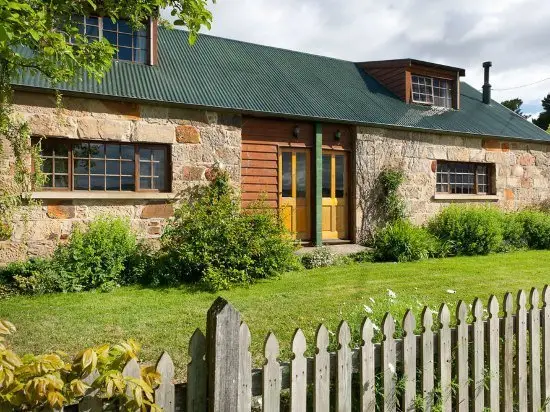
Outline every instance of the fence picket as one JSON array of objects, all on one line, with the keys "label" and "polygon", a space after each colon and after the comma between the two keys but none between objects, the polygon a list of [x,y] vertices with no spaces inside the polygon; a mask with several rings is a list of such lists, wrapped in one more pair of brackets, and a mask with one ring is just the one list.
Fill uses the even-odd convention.
[{"label": "fence picket", "polygon": [[173,361],[167,352],[163,352],[157,363],[156,368],[157,373],[160,375],[161,383],[155,391],[155,403],[165,412],[175,412],[175,387],[173,381],[175,371]]},{"label": "fence picket", "polygon": [[301,329],[297,329],[294,335],[292,345],[292,351],[294,354],[291,364],[291,412],[306,412],[307,386],[307,361],[304,355],[307,348],[305,337]]},{"label": "fence picket", "polygon": [[439,370],[440,378],[442,411],[447,412],[452,412],[452,388],[451,384],[452,380],[452,360],[451,341],[450,318],[450,312],[447,305],[443,304],[440,309],[438,317],[441,328],[439,336]]},{"label": "fence picket", "polygon": [[539,294],[537,288],[532,288],[530,295],[530,304],[531,304],[529,320],[529,328],[530,360],[529,364],[530,368],[530,378],[529,380],[531,392],[531,408],[533,412],[539,412],[541,408],[541,376],[540,371],[541,367],[540,360],[540,321]]},{"label": "fence picket", "polygon": [[[102,399],[98,395],[100,390],[90,387],[83,398],[80,402],[78,406],[78,412],[98,412],[103,410],[103,403]],[[95,370],[82,380],[86,385],[91,386],[98,377],[100,376],[98,371]]]},{"label": "fence picket", "polygon": [[469,397],[468,388],[469,384],[468,367],[468,325],[466,321],[467,313],[467,309],[466,304],[462,301],[460,301],[457,307],[456,317],[457,319],[457,375],[458,385],[456,403],[457,401],[456,409],[460,412],[467,412],[469,409]]},{"label": "fence picket", "polygon": [[422,391],[424,412],[431,412],[433,407],[434,397],[434,349],[433,345],[434,339],[434,334],[432,329],[433,325],[433,315],[431,310],[427,307],[424,307],[422,314],[422,323],[423,329],[421,342],[422,344],[422,352],[421,356],[422,362]]},{"label": "fence picket", "polygon": [[402,325],[404,333],[403,344],[403,369],[405,384],[402,407],[403,411],[410,411],[415,409],[416,391],[416,336],[413,334],[416,327],[416,322],[414,316],[410,310],[407,310]]},{"label": "fence picket", "polygon": [[396,392],[396,348],[394,336],[395,332],[395,323],[391,314],[386,313],[382,322],[382,326],[384,337],[382,344],[382,356],[381,369],[383,372],[383,394],[384,398],[383,403],[383,412],[395,412],[397,403]]},{"label": "fence picket", "polygon": [[[124,377],[134,378],[139,379],[140,377],[140,367],[136,359],[132,359],[124,366],[122,373]],[[132,383],[127,383],[126,388],[125,394],[129,403],[135,399],[134,393],[134,389],[136,389],[136,385]],[[133,411],[138,411],[140,410],[135,404]],[[128,407],[122,408],[126,411],[133,410]]]},{"label": "fence picket", "polygon": [[526,293],[522,290],[518,293],[517,300],[517,314],[516,318],[517,326],[517,342],[516,346],[517,360],[517,371],[516,375],[517,383],[516,382],[518,397],[517,403],[519,411],[526,411],[528,407],[527,360],[527,320],[526,297]]},{"label": "fence picket", "polygon": [[317,330],[316,337],[316,346],[317,346],[315,358],[315,378],[314,383],[315,389],[313,403],[315,412],[329,412],[330,404],[330,356],[327,349],[329,344],[329,340],[328,331],[324,325],[320,325]]},{"label": "fence picket", "polygon": [[279,344],[274,334],[273,333],[269,333],[264,346],[264,354],[266,361],[263,367],[263,391],[262,400],[263,412],[279,412],[280,408],[281,376],[280,369],[280,365],[277,359],[279,355]]},{"label": "fence picket", "polygon": [[351,400],[352,388],[351,384],[352,372],[352,357],[351,350],[349,345],[351,341],[351,333],[348,325],[346,321],[342,321],[339,326],[338,331],[338,340],[339,346],[337,354],[337,382],[336,405],[336,412],[351,412]]},{"label": "fence picket", "polygon": [[489,404],[491,411],[496,412],[500,411],[500,388],[499,384],[500,380],[499,352],[500,338],[500,331],[499,308],[498,301],[495,296],[491,296],[489,300],[488,307],[489,312],[488,331],[489,335],[488,339],[489,361],[489,372],[490,376],[489,389]]},{"label": "fence picket", "polygon": [[207,386],[208,374],[206,357],[206,339],[202,331],[196,329],[190,340],[189,349],[189,355],[191,360],[188,365],[187,374],[187,412],[204,412],[207,407]]},{"label": "fence picket", "polygon": [[250,412],[252,405],[252,376],[251,372],[252,366],[252,357],[250,352],[251,336],[250,331],[246,323],[242,322],[240,326],[239,336],[240,334],[239,352],[240,350],[239,359],[239,380],[238,409],[239,412]]},{"label": "fence picket", "polygon": [[473,391],[472,389],[474,412],[481,412],[485,409],[484,393],[485,395],[484,378],[485,367],[484,362],[484,348],[485,340],[483,316],[483,306],[480,299],[476,299],[474,300],[472,312],[474,318],[473,327],[473,355],[472,362],[473,378],[472,382],[473,386]]},{"label": "fence picket", "polygon": [[373,342],[374,334],[374,329],[371,319],[365,318],[361,327],[362,342],[361,353],[361,389],[360,393],[361,401],[361,412],[375,412],[376,408],[375,385],[375,346]]},{"label": "fence picket", "polygon": [[504,412],[513,412],[514,402],[513,396],[514,390],[514,327],[512,296],[510,293],[506,293],[504,300],[504,311],[505,315],[504,322],[504,340],[503,363],[503,374],[504,372],[503,388]]},{"label": "fence picket", "polygon": [[550,288],[547,284],[543,290],[543,308],[542,312],[543,316],[542,322],[543,330],[543,361],[544,369],[542,370],[544,378],[544,390],[543,397],[544,395],[545,411],[550,412]]}]

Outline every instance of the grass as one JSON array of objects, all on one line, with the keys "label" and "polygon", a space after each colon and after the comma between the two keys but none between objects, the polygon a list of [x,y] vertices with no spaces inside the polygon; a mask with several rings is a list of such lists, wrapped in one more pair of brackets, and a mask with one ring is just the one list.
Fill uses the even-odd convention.
[{"label": "grass", "polygon": [[[436,311],[442,302],[450,303],[452,313],[457,300],[462,299],[471,303],[476,296],[486,302],[491,293],[497,295],[500,302],[505,292],[515,292],[520,289],[541,288],[550,281],[550,251],[529,251],[481,257],[466,257],[397,264],[359,264],[283,274],[282,278],[261,282],[248,288],[236,288],[219,294],[229,300],[241,313],[252,332],[252,352],[257,365],[261,364],[261,355],[264,338],[271,329],[280,340],[282,359],[289,359],[291,338],[296,328],[301,327],[310,345],[314,342],[315,331],[319,323],[323,323],[334,333],[342,318],[350,323],[356,343],[361,319],[372,309],[371,317],[379,321],[387,309],[399,320],[410,306],[418,316],[424,304]],[[161,289],[124,287],[108,293],[94,293],[60,294],[30,297],[16,297],[1,301],[0,318],[11,320],[19,329],[12,341],[12,346],[20,353],[41,353],[59,350],[72,354],[85,347],[107,342],[114,343],[131,337],[143,344],[142,356],[144,361],[155,361],[165,349],[175,360],[178,378],[183,378],[186,365],[188,341],[195,329],[205,330],[206,311],[218,294],[197,291],[188,287]],[[388,295],[389,288],[398,296],[392,300]]]}]

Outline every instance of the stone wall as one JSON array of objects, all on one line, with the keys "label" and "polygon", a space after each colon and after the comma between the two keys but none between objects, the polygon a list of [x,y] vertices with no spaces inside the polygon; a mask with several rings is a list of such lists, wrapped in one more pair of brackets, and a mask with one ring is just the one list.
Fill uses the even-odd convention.
[{"label": "stone wall", "polygon": [[[366,127],[359,127],[357,131],[356,156],[357,184],[357,221],[358,239],[364,237],[376,222],[376,207],[373,200],[374,183],[381,170],[385,168],[401,168],[406,173],[406,180],[400,192],[406,200],[407,213],[415,223],[423,223],[443,207],[453,202],[472,203],[490,202],[508,210],[517,209],[550,198],[550,144],[498,140],[476,137],[414,132]],[[439,200],[435,198],[436,174],[436,160],[489,163],[495,164],[495,182],[496,196],[485,196],[462,198],[457,194],[454,199]]]},{"label": "stone wall", "polygon": [[[152,238],[160,237],[165,220],[173,213],[173,202],[189,188],[207,181],[209,171],[215,164],[227,170],[236,184],[240,183],[241,117],[237,115],[164,106],[105,100],[63,97],[62,108],[57,108],[54,95],[23,92],[18,92],[15,97],[15,115],[26,120],[30,126],[33,135],[76,139],[170,144],[171,148],[172,174],[172,193],[162,195],[144,195],[134,192],[123,198],[116,198],[109,192],[91,192],[88,200],[71,192],[59,194],[48,192],[46,198],[40,199],[40,206],[24,208],[14,219],[14,229],[11,239],[0,241],[0,264],[30,256],[45,255],[51,253],[57,243],[67,238],[76,223],[88,221],[100,215],[107,214],[127,217],[142,236]],[[13,155],[8,144],[3,144],[4,152],[0,158],[0,184],[8,184],[13,178]],[[37,196],[44,197],[44,193]]]}]

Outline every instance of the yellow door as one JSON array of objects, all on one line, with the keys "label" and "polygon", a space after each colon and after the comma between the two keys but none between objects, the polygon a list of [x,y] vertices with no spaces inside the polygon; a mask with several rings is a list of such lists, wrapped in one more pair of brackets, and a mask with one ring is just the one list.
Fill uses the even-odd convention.
[{"label": "yellow door", "polygon": [[311,240],[310,203],[310,155],[308,149],[282,149],[279,154],[279,206],[282,219],[285,225],[295,238],[301,240]]},{"label": "yellow door", "polygon": [[349,238],[348,225],[348,160],[347,153],[343,152],[329,151],[324,151],[322,158],[323,175],[322,182],[322,240],[340,239],[344,240]]}]

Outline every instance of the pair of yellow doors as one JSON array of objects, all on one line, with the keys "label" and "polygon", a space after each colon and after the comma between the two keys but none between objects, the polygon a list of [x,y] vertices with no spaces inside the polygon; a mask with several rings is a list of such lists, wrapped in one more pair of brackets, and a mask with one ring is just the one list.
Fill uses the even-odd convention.
[{"label": "pair of yellow doors", "polygon": [[[300,240],[311,240],[313,203],[311,192],[311,152],[307,149],[282,149],[279,154],[279,206],[282,219],[286,227]],[[323,240],[348,239],[348,162],[347,153],[335,151],[323,151],[322,160],[322,236]]]}]

